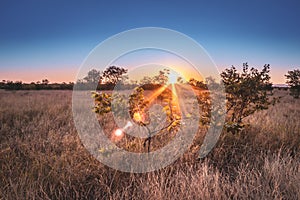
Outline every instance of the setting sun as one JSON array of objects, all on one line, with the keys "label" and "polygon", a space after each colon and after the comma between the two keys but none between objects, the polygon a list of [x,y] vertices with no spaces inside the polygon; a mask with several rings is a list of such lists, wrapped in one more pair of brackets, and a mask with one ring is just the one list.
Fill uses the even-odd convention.
[{"label": "setting sun", "polygon": [[170,72],[169,77],[169,83],[171,84],[175,84],[177,81],[178,75],[176,73],[172,72]]}]

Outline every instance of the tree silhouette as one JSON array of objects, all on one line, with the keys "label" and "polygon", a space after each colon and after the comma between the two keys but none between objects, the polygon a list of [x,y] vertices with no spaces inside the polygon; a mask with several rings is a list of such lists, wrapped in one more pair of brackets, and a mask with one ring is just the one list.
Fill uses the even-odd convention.
[{"label": "tree silhouette", "polygon": [[140,84],[143,85],[148,84],[152,84],[153,82],[153,78],[148,76],[145,76],[140,80]]},{"label": "tree silhouette", "polygon": [[123,80],[124,82],[124,78],[127,79],[123,76],[127,73],[128,70],[121,67],[113,66],[109,66],[104,72],[103,70],[102,76],[101,76],[104,82],[108,84],[114,84],[114,85],[118,83],[118,82]]},{"label": "tree silhouette", "polygon": [[101,81],[101,75],[100,77],[101,72],[95,69],[93,69],[89,71],[86,77],[83,78],[83,80],[89,83],[97,83]]},{"label": "tree silhouette", "polygon": [[49,84],[49,80],[47,79],[43,79],[42,82],[42,84],[48,85]]},{"label": "tree silhouette", "polygon": [[162,69],[164,70],[160,70],[158,75],[154,76],[153,81],[155,84],[166,85],[169,80],[169,77],[168,77],[170,73],[170,70],[168,69]]},{"label": "tree silhouette", "polygon": [[184,83],[184,79],[183,78],[179,76],[178,78],[177,76],[177,83],[183,84]]},{"label": "tree silhouette", "polygon": [[295,98],[299,98],[300,94],[300,70],[298,69],[296,69],[292,71],[287,71],[289,72],[285,75],[287,80],[286,82],[290,87],[290,94]]}]

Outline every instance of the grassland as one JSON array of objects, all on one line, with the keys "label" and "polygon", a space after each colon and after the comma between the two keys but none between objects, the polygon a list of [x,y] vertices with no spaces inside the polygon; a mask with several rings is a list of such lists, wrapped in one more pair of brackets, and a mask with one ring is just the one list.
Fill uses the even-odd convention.
[{"label": "grassland", "polygon": [[300,199],[300,101],[289,97],[286,91],[276,91],[276,95],[283,97],[279,103],[264,111],[255,114],[247,119],[250,124],[242,133],[234,135],[227,133],[223,133],[217,145],[209,155],[204,160],[196,160],[199,147],[201,136],[196,137],[190,150],[173,164],[157,171],[141,174],[123,173],[105,166],[91,156],[83,146],[77,134],[72,117],[71,99],[72,91],[0,91],[0,199]]}]

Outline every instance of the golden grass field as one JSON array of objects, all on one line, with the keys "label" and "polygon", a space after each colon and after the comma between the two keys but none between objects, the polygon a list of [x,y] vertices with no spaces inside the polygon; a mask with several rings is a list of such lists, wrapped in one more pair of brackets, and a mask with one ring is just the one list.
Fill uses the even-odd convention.
[{"label": "golden grass field", "polygon": [[91,156],[83,146],[77,134],[72,117],[72,91],[0,91],[0,199],[300,199],[300,99],[294,99],[288,95],[288,91],[275,91],[275,95],[283,97],[278,104],[272,106],[267,110],[256,113],[247,119],[250,124],[242,133],[234,135],[227,133],[222,134],[216,146],[204,160],[196,160],[202,136],[200,132],[188,152],[171,165],[157,171],[140,174],[120,172],[105,166]]}]

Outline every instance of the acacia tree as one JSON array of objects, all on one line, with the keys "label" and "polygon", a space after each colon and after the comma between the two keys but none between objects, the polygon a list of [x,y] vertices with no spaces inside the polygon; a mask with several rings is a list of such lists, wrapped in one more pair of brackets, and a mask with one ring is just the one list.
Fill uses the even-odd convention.
[{"label": "acacia tree", "polygon": [[241,130],[244,126],[242,122],[244,118],[254,113],[259,110],[267,109],[270,104],[274,104],[277,99],[273,98],[272,100],[268,97],[273,95],[272,90],[272,85],[270,82],[270,65],[266,64],[261,71],[254,68],[249,69],[248,63],[244,63],[242,72],[239,73],[234,66],[222,72],[221,75],[225,87],[227,103],[227,112],[228,118],[226,123],[226,127],[229,132],[235,133]]},{"label": "acacia tree", "polygon": [[113,66],[109,66],[108,68],[103,71],[102,76],[101,76],[104,82],[108,84],[112,84],[114,85],[118,83],[118,82],[122,80],[124,81],[124,76],[127,72],[128,70],[121,67]]},{"label": "acacia tree", "polygon": [[285,75],[287,80],[286,82],[290,87],[290,95],[291,95],[295,98],[299,98],[300,94],[300,70],[298,69],[296,69],[292,71],[287,71],[289,72]]}]

